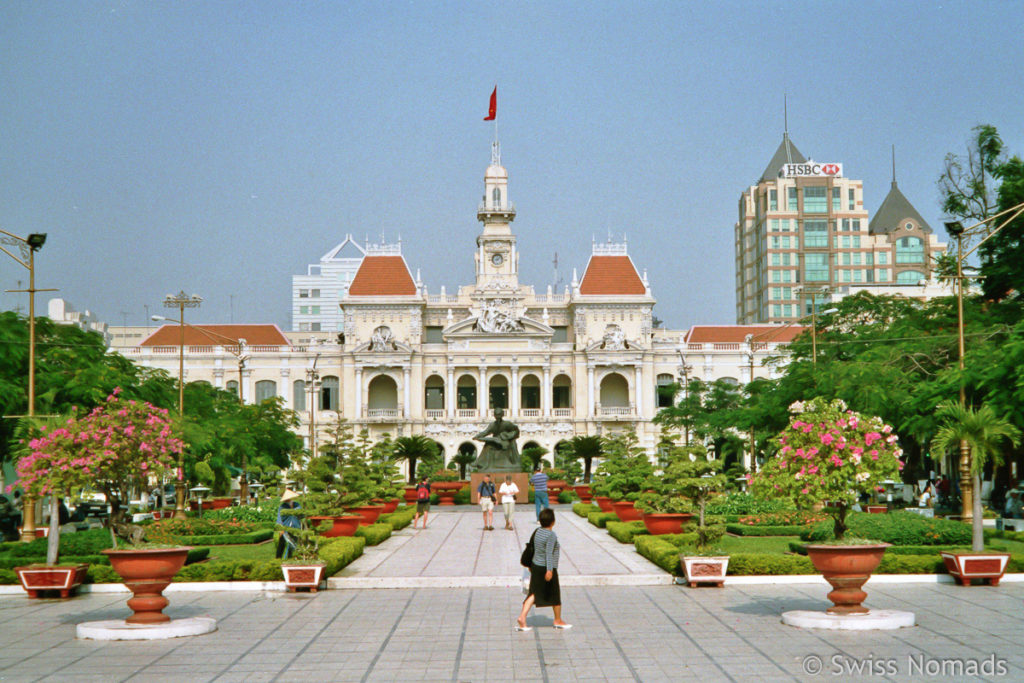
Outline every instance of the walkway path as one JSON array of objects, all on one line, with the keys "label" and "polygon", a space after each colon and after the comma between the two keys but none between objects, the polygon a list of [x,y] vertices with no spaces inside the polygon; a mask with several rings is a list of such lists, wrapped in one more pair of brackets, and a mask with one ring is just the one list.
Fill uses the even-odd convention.
[{"label": "walkway path", "polygon": [[[363,556],[344,569],[329,585],[333,588],[389,588],[412,587],[503,586],[518,585],[522,572],[518,561],[523,548],[536,527],[534,507],[519,506],[514,517],[514,531],[504,530],[503,515],[496,513],[494,531],[484,531],[482,516],[478,509],[433,507],[426,530],[404,529],[379,546],[367,548]],[[637,553],[632,545],[620,543],[572,512],[570,506],[556,506],[556,531],[561,547],[559,573],[563,585],[663,585],[672,583],[671,577]]]}]

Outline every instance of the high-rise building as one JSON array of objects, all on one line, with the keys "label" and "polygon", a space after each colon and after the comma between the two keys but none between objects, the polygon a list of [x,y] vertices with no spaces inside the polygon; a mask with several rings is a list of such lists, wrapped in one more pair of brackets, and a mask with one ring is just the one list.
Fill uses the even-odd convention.
[{"label": "high-rise building", "polygon": [[862,284],[894,287],[924,283],[931,278],[934,257],[945,249],[926,222],[896,186],[895,173],[889,193],[870,222],[864,206],[863,181],[845,178],[842,163],[821,163],[805,158],[786,134],[758,182],[743,192],[739,202],[739,218],[734,227],[736,263],[736,320],[741,324],[792,322],[810,314],[812,305],[822,306],[830,300],[829,291],[844,286]]},{"label": "high-rise building", "polygon": [[309,265],[305,274],[292,276],[292,330],[308,332],[331,331],[340,332],[344,328],[339,302],[345,295],[367,251],[348,234],[344,240],[321,257],[318,263]]}]

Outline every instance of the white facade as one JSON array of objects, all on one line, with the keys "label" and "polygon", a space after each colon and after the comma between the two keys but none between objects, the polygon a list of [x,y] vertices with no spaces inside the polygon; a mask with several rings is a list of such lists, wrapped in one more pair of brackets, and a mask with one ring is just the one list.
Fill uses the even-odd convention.
[{"label": "white facade", "polygon": [[96,332],[101,335],[108,346],[111,342],[111,337],[107,323],[99,320],[97,316],[88,310],[80,312],[75,310],[72,304],[61,298],[55,298],[48,301],[47,312],[47,317],[59,324],[73,325],[82,330]]}]

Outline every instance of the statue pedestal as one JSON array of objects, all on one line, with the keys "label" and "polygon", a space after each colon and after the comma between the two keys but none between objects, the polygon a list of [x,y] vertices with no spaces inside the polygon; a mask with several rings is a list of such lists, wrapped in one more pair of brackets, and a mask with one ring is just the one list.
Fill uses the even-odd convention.
[{"label": "statue pedestal", "polygon": [[[528,503],[529,478],[529,474],[522,472],[495,472],[490,474],[491,479],[495,486],[496,496],[496,506],[500,507],[501,501],[501,496],[498,492],[502,483],[505,481],[505,476],[511,476],[513,482],[518,487],[519,491],[516,497],[516,503],[523,504]],[[476,505],[479,501],[479,496],[478,489],[486,472],[475,472],[471,474],[470,486],[471,494],[471,502]]]}]

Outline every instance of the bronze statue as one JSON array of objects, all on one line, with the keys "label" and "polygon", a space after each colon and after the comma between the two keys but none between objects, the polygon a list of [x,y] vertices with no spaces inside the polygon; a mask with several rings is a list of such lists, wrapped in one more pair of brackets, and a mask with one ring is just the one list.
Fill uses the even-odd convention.
[{"label": "bronze statue", "polygon": [[500,407],[494,410],[495,419],[486,429],[472,438],[481,441],[484,445],[479,456],[472,465],[474,471],[499,472],[518,472],[522,470],[520,456],[516,442],[520,434],[518,426],[508,421],[503,420],[504,412]]}]

